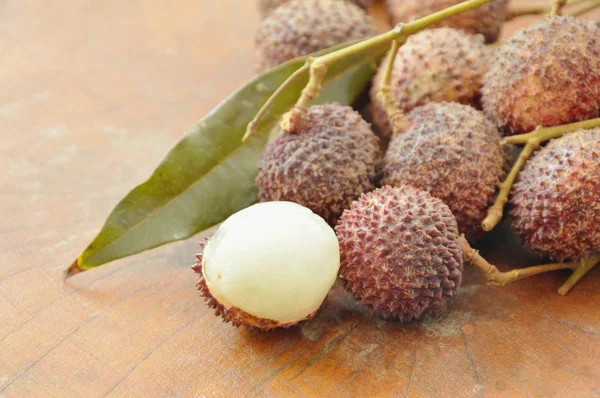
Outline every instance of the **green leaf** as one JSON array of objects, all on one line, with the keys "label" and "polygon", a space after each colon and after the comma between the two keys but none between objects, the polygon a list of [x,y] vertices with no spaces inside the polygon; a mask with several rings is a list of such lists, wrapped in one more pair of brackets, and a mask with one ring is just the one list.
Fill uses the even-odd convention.
[{"label": "green leaf", "polygon": [[[272,129],[281,114],[292,107],[308,79],[307,74],[287,88],[270,110],[259,127],[259,135],[245,142],[241,141],[247,125],[271,95],[290,75],[304,64],[305,58],[297,58],[259,75],[232,94],[195,125],[169,153],[146,181],[132,190],[112,211],[98,235],[66,272],[67,277],[81,271],[170,242],[187,238],[216,224],[256,201],[257,189],[254,182],[257,172],[256,168],[267,140],[268,130]],[[351,104],[367,85],[384,50],[379,48],[363,53],[360,58],[352,57],[337,63],[330,68],[323,91],[315,102],[320,103],[337,101],[343,104]],[[346,46],[342,45],[322,52],[327,53]]]}]

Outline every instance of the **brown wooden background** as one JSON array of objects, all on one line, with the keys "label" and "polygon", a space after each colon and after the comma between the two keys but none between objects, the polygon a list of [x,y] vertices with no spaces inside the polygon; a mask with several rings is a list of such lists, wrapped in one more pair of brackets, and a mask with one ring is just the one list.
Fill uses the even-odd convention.
[{"label": "brown wooden background", "polygon": [[[467,271],[467,282],[452,310],[442,319],[404,325],[370,317],[337,286],[317,318],[295,329],[269,333],[245,332],[221,323],[201,302],[194,289],[195,277],[189,268],[199,237],[118,261],[62,282],[61,272],[92,239],[112,207],[129,190],[144,179],[187,129],[251,75],[252,38],[258,22],[253,0],[44,1],[40,0],[0,0],[0,323],[0,396],[231,396],[474,396],[600,396],[600,269],[593,272],[566,298],[555,294],[567,273],[539,276],[501,290],[484,286],[477,272]],[[503,264],[527,262],[497,235],[490,236],[491,257]]]}]

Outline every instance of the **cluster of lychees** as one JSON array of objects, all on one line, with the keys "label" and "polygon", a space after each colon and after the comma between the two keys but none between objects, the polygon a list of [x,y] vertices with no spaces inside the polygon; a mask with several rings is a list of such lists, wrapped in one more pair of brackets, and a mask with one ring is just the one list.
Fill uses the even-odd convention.
[{"label": "cluster of lychees", "polygon": [[[507,7],[506,0],[498,0],[443,21],[431,29],[414,34],[382,64],[374,77],[370,93],[370,111],[375,129],[353,108],[333,103],[308,108],[293,125],[287,124],[267,146],[256,179],[261,203],[296,202],[322,217],[301,223],[278,207],[271,213],[271,224],[281,228],[266,245],[256,246],[265,236],[252,236],[253,227],[248,227],[254,210],[267,215],[266,203],[251,207],[236,215],[236,223],[224,224],[194,268],[202,275],[198,287],[207,301],[225,320],[266,329],[293,324],[315,313],[338,273],[347,289],[362,303],[385,316],[407,321],[443,311],[462,283],[463,261],[471,261],[485,270],[491,282],[498,284],[552,269],[569,268],[575,271],[560,292],[564,294],[600,260],[600,128],[576,129],[550,141],[527,161],[525,155],[512,176],[505,137],[596,118],[600,108],[600,26],[584,18],[552,15],[523,30],[494,48],[485,45],[498,40]],[[369,0],[262,0],[260,9],[266,16],[256,36],[257,70],[262,71],[288,60],[350,40],[368,38],[377,32],[366,10]],[[484,235],[482,224],[495,201],[499,185],[508,196],[507,176],[517,180],[509,202],[512,225],[527,247],[555,261],[571,262],[513,274],[501,273],[468,246]],[[460,2],[456,0],[387,0],[392,22],[408,22]],[[400,111],[403,123],[393,124],[389,107],[381,93],[385,87],[393,93],[393,111]],[[531,151],[544,144],[544,136],[532,132],[527,142]],[[235,234],[235,228],[246,228],[245,238],[227,241],[225,234]],[[280,285],[271,292],[260,291],[267,282]],[[334,227],[337,240],[332,240],[324,222]],[[311,246],[304,244],[315,239],[331,245]],[[225,255],[226,250],[242,250],[237,254]],[[304,241],[301,251],[293,246]],[[243,270],[245,278],[233,277]]]}]

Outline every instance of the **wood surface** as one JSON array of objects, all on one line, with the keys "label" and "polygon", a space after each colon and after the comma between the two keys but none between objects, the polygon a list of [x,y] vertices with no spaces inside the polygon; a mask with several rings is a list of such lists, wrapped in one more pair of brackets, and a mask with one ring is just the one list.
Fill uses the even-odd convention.
[{"label": "wood surface", "polygon": [[[316,319],[289,330],[261,333],[235,329],[215,318],[194,292],[195,276],[189,268],[200,236],[115,262],[63,281],[61,273],[96,234],[110,210],[133,186],[144,180],[185,131],[234,89],[252,76],[252,36],[259,22],[253,0],[104,1],[78,0],[0,0],[0,267],[0,397],[87,396],[171,396],[192,397],[303,396],[360,397],[420,396],[471,397],[569,397],[600,396],[600,268],[593,271],[565,298],[555,293],[569,273],[559,272],[532,278],[502,289],[486,287],[478,273],[469,268],[459,297],[445,317],[407,324],[386,321],[370,315],[336,286]],[[524,265],[539,260],[518,250],[514,239],[503,240],[497,232],[488,237],[484,252],[506,269],[508,264]],[[533,19],[520,19],[521,26]]]}]

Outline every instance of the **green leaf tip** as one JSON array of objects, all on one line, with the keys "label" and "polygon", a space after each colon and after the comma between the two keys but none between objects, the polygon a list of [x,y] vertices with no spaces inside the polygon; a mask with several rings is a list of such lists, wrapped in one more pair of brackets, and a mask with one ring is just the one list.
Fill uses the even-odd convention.
[{"label": "green leaf tip", "polygon": [[81,268],[79,263],[79,259],[76,259],[68,268],[63,271],[63,279],[65,280],[78,273],[85,271],[85,269]]}]

